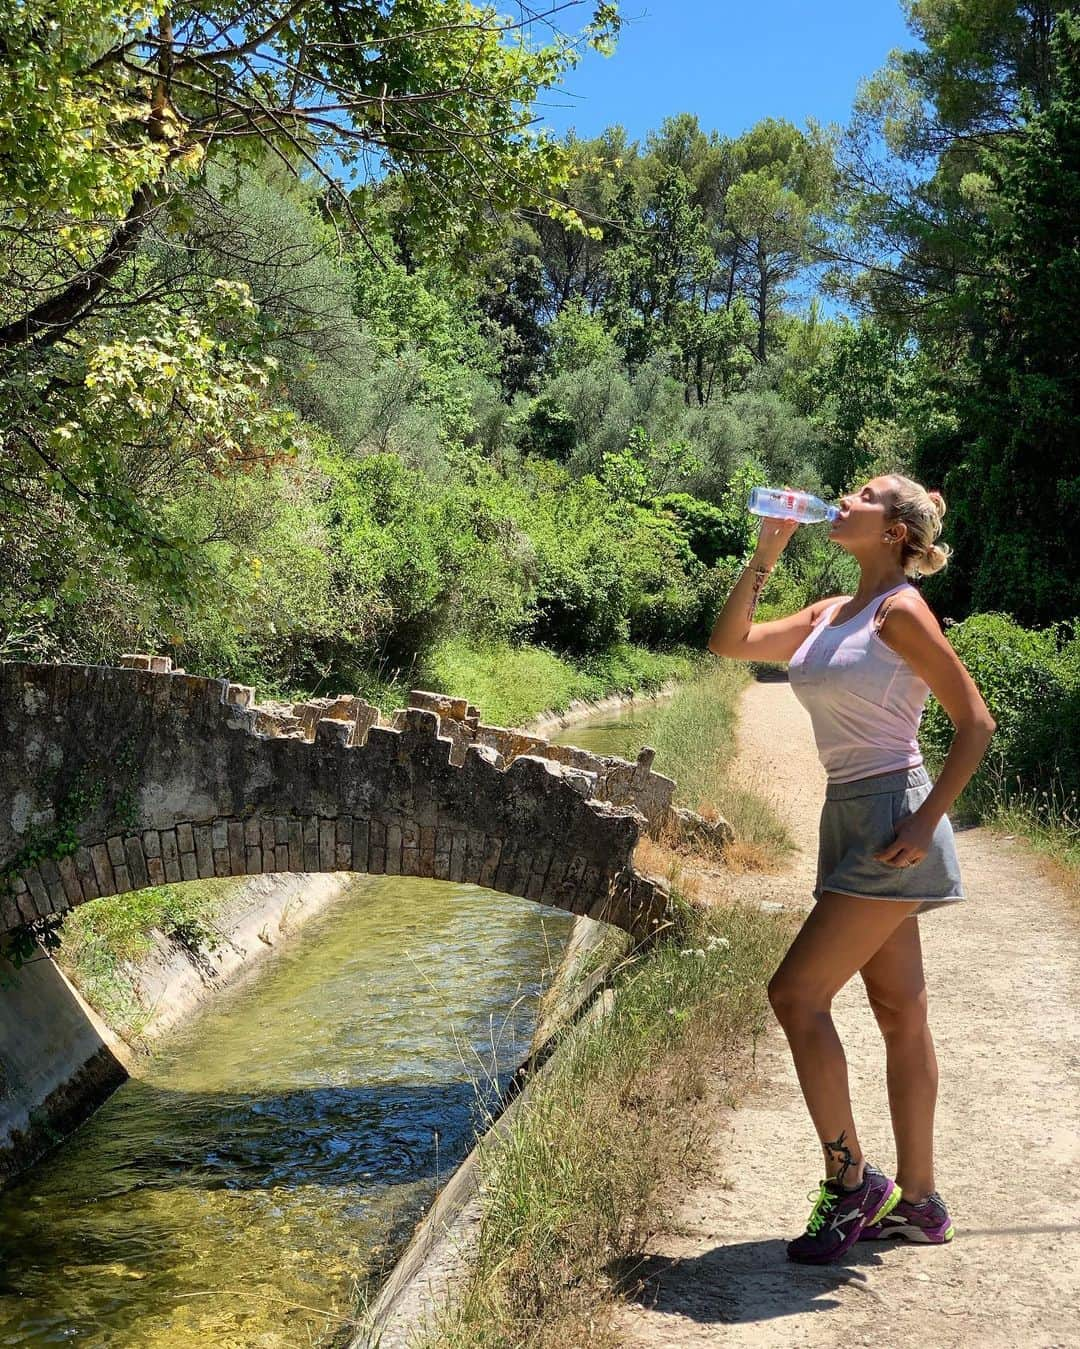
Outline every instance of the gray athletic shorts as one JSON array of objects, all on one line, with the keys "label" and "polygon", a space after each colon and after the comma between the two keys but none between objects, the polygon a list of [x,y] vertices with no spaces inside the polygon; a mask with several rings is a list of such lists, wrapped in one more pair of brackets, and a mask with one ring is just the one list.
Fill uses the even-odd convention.
[{"label": "gray athletic shorts", "polygon": [[925,767],[919,766],[894,773],[827,786],[821,817],[815,900],[825,891],[861,897],[899,901],[922,900],[918,913],[962,900],[964,896],[952,827],[947,815],[938,822],[927,857],[914,866],[897,867],[875,860],[873,855],[894,840],[896,823],[919,808],[934,786]]}]

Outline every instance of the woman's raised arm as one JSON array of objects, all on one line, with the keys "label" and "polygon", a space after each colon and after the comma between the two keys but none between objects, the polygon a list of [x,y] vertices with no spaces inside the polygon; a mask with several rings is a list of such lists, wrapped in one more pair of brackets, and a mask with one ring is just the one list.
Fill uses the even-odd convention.
[{"label": "woman's raised arm", "polygon": [[840,596],[819,601],[788,617],[765,623],[754,624],[753,615],[768,576],[798,525],[797,521],[762,516],[756,549],[751,563],[741,574],[715,621],[707,649],[713,654],[736,659],[771,661],[788,661],[798,649],[821,613]]}]

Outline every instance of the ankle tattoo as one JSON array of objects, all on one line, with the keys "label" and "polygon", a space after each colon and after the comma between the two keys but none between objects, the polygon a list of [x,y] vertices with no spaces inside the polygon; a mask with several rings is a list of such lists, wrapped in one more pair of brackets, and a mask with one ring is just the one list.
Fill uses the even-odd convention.
[{"label": "ankle tattoo", "polygon": [[842,1131],[837,1140],[823,1144],[834,1160],[840,1163],[838,1172],[834,1179],[842,1185],[848,1169],[857,1165],[845,1141],[847,1131]]}]

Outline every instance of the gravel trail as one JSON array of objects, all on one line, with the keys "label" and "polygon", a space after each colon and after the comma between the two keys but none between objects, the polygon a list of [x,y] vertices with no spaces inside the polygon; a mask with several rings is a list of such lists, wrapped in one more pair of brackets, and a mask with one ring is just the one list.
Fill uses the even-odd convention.
[{"label": "gravel trail", "polygon": [[[758,1056],[758,1076],[737,1111],[706,1098],[710,1138],[700,1177],[660,1197],[664,1226],[648,1242],[640,1294],[615,1312],[621,1345],[664,1349],[871,1346],[875,1349],[1076,1349],[1080,1344],[1080,932],[1067,899],[1009,837],[976,827],[956,832],[967,903],[919,918],[941,1080],[937,1114],[937,1178],[958,1232],[945,1248],[858,1243],[842,1264],[817,1268],[792,1265],[785,1259],[784,1242],[803,1229],[823,1165],[782,1033],[774,1026]],[[794,865],[780,876],[731,876],[727,885],[735,894],[807,909],[812,903],[817,827],[826,780],[815,753],[808,717],[784,681],[751,684],[741,702],[737,774],[775,800],[801,848]],[[833,1012],[847,1054],[856,1121],[869,1156],[890,1173],[895,1163],[884,1079],[884,1049],[858,976],[838,996]]]}]

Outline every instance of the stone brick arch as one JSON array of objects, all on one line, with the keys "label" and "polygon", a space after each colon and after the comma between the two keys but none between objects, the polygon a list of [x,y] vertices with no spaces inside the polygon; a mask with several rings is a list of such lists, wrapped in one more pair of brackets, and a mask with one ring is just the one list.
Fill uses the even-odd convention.
[{"label": "stone brick arch", "polygon": [[[651,771],[651,750],[630,764],[481,723],[478,710],[463,700],[417,691],[386,726],[373,706],[350,696],[291,705],[254,703],[248,687],[173,671],[167,658],[139,656],[115,666],[0,664],[0,865],[12,881],[0,896],[0,932],[66,911],[85,900],[167,882],[288,871],[356,871],[475,883],[620,925],[642,941],[657,934],[670,911],[664,884],[635,871],[631,858],[641,830],[680,819],[670,804],[674,782]],[[74,853],[55,847],[61,829],[74,832]]]}]

